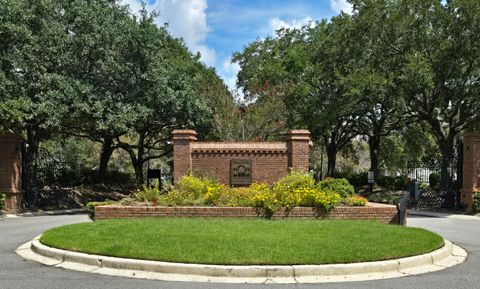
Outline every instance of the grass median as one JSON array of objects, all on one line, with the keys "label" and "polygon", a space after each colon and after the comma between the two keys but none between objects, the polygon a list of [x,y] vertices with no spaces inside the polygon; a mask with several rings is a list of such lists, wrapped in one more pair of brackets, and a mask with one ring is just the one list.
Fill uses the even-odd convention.
[{"label": "grass median", "polygon": [[147,218],[143,219],[119,219],[69,225],[49,230],[43,234],[40,241],[45,245],[68,250],[93,254],[140,259],[188,263],[241,265],[257,265],[316,264],[349,263],[391,259],[427,253],[443,246],[443,239],[436,234],[423,229],[380,224],[374,221],[300,220],[227,219],[179,218],[164,218],[158,219]]}]

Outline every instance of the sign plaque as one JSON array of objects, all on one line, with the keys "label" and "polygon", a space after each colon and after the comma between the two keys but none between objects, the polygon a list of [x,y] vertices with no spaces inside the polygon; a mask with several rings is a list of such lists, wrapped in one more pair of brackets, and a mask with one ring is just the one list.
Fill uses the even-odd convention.
[{"label": "sign plaque", "polygon": [[372,171],[368,171],[368,182],[369,184],[373,184],[375,183],[374,172]]},{"label": "sign plaque", "polygon": [[231,161],[231,176],[230,181],[231,185],[250,185],[252,182],[252,160],[244,159],[234,159],[232,160]]}]

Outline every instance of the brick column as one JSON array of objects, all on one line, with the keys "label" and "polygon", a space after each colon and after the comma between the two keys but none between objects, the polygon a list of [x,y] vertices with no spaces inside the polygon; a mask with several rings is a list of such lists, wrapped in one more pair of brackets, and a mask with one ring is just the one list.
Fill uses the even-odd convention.
[{"label": "brick column", "polygon": [[12,135],[0,135],[0,193],[4,193],[6,195],[5,210],[10,213],[15,213],[21,210],[22,206],[23,193],[22,190],[22,177],[21,166],[22,162],[21,157],[21,143],[22,141],[20,137]]},{"label": "brick column", "polygon": [[196,141],[197,133],[193,130],[173,130],[173,168],[174,184],[176,184],[180,178],[189,172],[192,168],[191,148],[190,145],[191,143]]},{"label": "brick column", "polygon": [[480,133],[476,133],[466,132],[463,138],[464,142],[463,176],[463,180],[461,192],[461,203],[467,205],[467,211],[471,212],[472,208],[473,200],[472,196],[475,191],[480,188]]},{"label": "brick column", "polygon": [[286,138],[288,153],[288,167],[295,170],[308,171],[309,167],[310,151],[310,142],[311,144],[310,132],[307,130],[291,130],[286,134]]}]

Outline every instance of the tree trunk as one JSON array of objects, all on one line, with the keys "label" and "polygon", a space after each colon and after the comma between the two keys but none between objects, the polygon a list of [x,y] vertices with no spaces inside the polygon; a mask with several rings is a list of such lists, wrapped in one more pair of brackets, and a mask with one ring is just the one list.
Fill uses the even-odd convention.
[{"label": "tree trunk", "polygon": [[370,160],[370,171],[374,171],[374,179],[376,183],[379,171],[379,157],[380,143],[381,141],[379,136],[375,136],[369,137],[368,144],[369,144]]},{"label": "tree trunk", "polygon": [[108,137],[104,139],[104,140],[100,157],[100,161],[98,173],[98,183],[104,183],[106,179],[106,175],[108,166],[108,163],[114,150],[113,145],[113,139],[109,137]]},{"label": "tree trunk", "polygon": [[134,168],[136,180],[137,185],[138,184],[143,184],[144,182],[143,165],[143,161],[141,160],[133,161],[132,159],[132,164]]},{"label": "tree trunk", "polygon": [[448,137],[447,140],[439,141],[439,145],[441,154],[442,155],[441,168],[440,180],[439,187],[440,190],[447,190],[451,188],[452,182],[450,169],[452,165],[454,150],[454,144],[453,137]]},{"label": "tree trunk", "polygon": [[328,163],[326,176],[329,177],[334,177],[335,175],[336,160],[337,150],[335,144],[331,143],[329,145],[328,143],[326,147],[327,153],[327,163]]},{"label": "tree trunk", "polygon": [[24,189],[27,195],[27,202],[28,200],[28,196],[38,187],[37,176],[37,165],[36,161],[38,157],[39,151],[39,147],[40,141],[38,137],[38,133],[36,129],[32,126],[27,126],[27,139],[28,147],[27,147],[25,163],[26,163],[26,173],[23,177],[27,179],[25,183],[26,187]]}]

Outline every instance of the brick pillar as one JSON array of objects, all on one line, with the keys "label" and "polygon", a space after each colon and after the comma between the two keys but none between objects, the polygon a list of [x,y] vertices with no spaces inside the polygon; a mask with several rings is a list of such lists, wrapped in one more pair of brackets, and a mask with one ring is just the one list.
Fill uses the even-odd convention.
[{"label": "brick pillar", "polygon": [[23,193],[22,190],[22,181],[21,166],[22,162],[21,157],[21,144],[22,140],[18,136],[10,135],[0,135],[0,193],[4,193],[6,195],[5,210],[10,213],[15,213],[21,210],[22,206]]},{"label": "brick pillar", "polygon": [[286,134],[286,138],[288,153],[288,167],[295,170],[305,171],[305,172],[309,170],[310,148],[311,139],[310,136],[310,132],[307,130],[291,130]]},{"label": "brick pillar", "polygon": [[463,180],[461,192],[461,203],[467,205],[467,211],[471,212],[472,208],[473,200],[473,194],[476,190],[480,188],[480,133],[476,133],[466,132],[463,138],[464,142],[463,176]]},{"label": "brick pillar", "polygon": [[191,148],[190,145],[191,143],[196,141],[197,133],[193,130],[173,130],[173,168],[174,184],[176,184],[180,178],[189,172],[192,168]]}]

